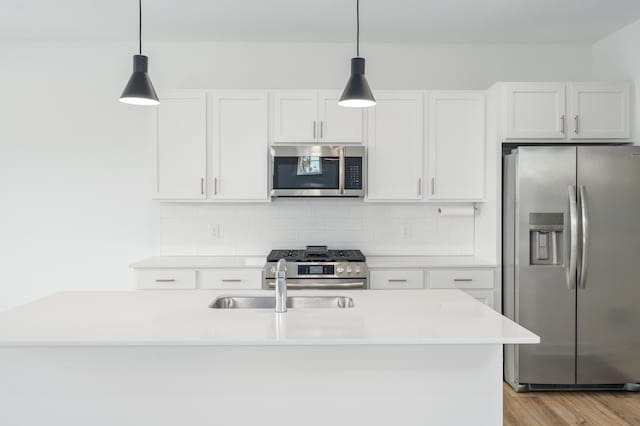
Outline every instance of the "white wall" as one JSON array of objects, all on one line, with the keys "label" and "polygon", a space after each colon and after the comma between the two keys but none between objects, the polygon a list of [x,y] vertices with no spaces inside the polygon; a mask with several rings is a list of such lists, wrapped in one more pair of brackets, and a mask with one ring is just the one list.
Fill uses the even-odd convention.
[{"label": "white wall", "polygon": [[[149,198],[152,185],[152,144],[150,127],[153,110],[123,105],[116,101],[131,71],[131,56],[137,46],[123,43],[78,43],[0,42],[0,309],[59,290],[132,289],[129,262],[161,252],[214,252],[251,250],[251,236],[238,237],[229,246],[216,242],[202,242],[201,227],[191,237],[170,231],[170,221],[189,221],[192,214],[215,222],[230,210],[244,221],[255,211],[270,217],[289,217],[301,228],[308,219],[299,216],[310,209],[278,203],[271,206],[185,207],[180,214],[175,208],[162,209]],[[363,45],[362,52],[367,58],[368,76],[373,89],[484,89],[497,80],[557,80],[590,79],[591,54],[590,46],[526,45],[483,46],[429,45]],[[263,44],[159,43],[144,46],[150,57],[150,73],[158,91],[186,88],[340,88],[346,81],[353,46],[340,44]],[[413,223],[414,236],[409,240],[428,251],[438,246],[463,252],[469,249],[469,227],[460,235],[448,231],[457,228],[437,217],[432,207],[410,208],[380,206],[354,209],[345,235],[363,240],[352,242],[351,246],[374,247],[381,235],[397,235],[398,223]],[[337,239],[344,229],[335,229],[337,222],[316,212],[311,217],[324,220],[322,227]],[[266,249],[279,241],[261,239],[257,249]],[[300,233],[298,239],[301,243],[315,236]],[[390,252],[399,248],[403,240],[389,244]],[[365,237],[375,225],[378,236]],[[326,213],[334,210],[326,201],[323,208]]]},{"label": "white wall", "polygon": [[[592,54],[592,66],[594,78],[602,80],[629,80],[634,81],[634,88],[640,87],[640,56],[638,46],[640,46],[640,21],[637,21],[604,38],[593,45]],[[634,139],[638,145],[637,133],[640,123],[640,99],[637,95],[637,88],[634,98],[634,116],[632,130],[633,128]]]}]

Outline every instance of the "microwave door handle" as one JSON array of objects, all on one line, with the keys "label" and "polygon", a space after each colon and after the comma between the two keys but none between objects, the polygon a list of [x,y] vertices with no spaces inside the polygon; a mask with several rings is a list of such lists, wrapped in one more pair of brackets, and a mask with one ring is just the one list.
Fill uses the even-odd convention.
[{"label": "microwave door handle", "polygon": [[345,190],[345,161],[344,148],[340,147],[339,150],[339,189],[338,191],[340,195],[344,194]]}]

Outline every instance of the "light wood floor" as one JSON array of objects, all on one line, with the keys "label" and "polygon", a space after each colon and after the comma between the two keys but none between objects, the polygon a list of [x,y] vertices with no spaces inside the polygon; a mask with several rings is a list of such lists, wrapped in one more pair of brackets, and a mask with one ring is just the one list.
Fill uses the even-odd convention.
[{"label": "light wood floor", "polygon": [[508,385],[504,384],[504,426],[517,425],[594,425],[599,426],[640,425],[640,393],[622,392],[547,392],[517,393]]}]

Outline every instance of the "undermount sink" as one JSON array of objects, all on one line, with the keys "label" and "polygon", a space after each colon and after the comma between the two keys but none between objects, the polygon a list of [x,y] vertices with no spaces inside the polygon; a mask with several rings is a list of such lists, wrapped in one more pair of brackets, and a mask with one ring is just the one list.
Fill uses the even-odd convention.
[{"label": "undermount sink", "polygon": [[[275,297],[263,296],[222,296],[215,299],[208,307],[215,309],[275,309]],[[294,296],[287,299],[287,308],[291,309],[304,308],[350,308],[354,307],[354,302],[352,298],[347,296]]]}]

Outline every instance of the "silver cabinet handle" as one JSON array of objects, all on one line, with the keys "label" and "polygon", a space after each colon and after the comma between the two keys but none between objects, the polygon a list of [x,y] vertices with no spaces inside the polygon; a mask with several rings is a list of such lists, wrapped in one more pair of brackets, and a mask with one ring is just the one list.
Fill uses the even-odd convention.
[{"label": "silver cabinet handle", "polygon": [[201,195],[204,195],[204,178],[201,178],[200,183]]},{"label": "silver cabinet handle", "polygon": [[214,195],[217,195],[218,191],[218,180],[216,176],[214,179],[214,186],[213,184],[214,188],[213,188],[214,190]]},{"label": "silver cabinet handle", "polygon": [[435,195],[435,179],[433,176],[431,179],[431,195]]},{"label": "silver cabinet handle", "polygon": [[388,282],[407,282],[407,279],[388,279]]},{"label": "silver cabinet handle", "polygon": [[175,279],[156,279],[155,282],[174,282],[177,280]]},{"label": "silver cabinet handle", "polygon": [[344,148],[340,146],[339,151],[339,194],[344,194],[345,192],[345,157]]},{"label": "silver cabinet handle", "polygon": [[579,132],[579,117],[577,114],[574,118],[575,122],[575,131],[574,129],[575,134],[578,134]]},{"label": "silver cabinet handle", "polygon": [[317,138],[316,133],[317,123],[315,119],[313,122],[313,139],[316,139]]},{"label": "silver cabinet handle", "polygon": [[561,117],[561,133],[564,134],[565,134],[566,125],[565,121],[565,117],[564,113]]},{"label": "silver cabinet handle", "polygon": [[581,185],[579,187],[579,194],[581,214],[582,234],[582,246],[581,263],[579,279],[579,288],[586,288],[586,283],[589,252],[588,248],[589,246],[589,226],[588,209],[585,186]]},{"label": "silver cabinet handle", "polygon": [[322,139],[324,136],[324,122],[322,119],[320,122],[320,138]]},{"label": "silver cabinet handle", "polygon": [[239,279],[223,279],[220,281],[225,282],[240,282],[243,280]]},{"label": "silver cabinet handle", "polygon": [[568,189],[569,195],[570,228],[570,242],[569,263],[567,271],[567,288],[571,290],[575,289],[575,282],[577,270],[578,233],[578,218],[575,186],[569,185]]},{"label": "silver cabinet handle", "polygon": [[454,278],[453,281],[456,282],[471,282],[474,280],[470,278]]},{"label": "silver cabinet handle", "polygon": [[419,178],[418,181],[418,196],[421,196],[422,194],[422,178]]}]

